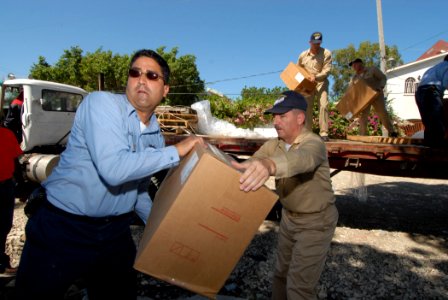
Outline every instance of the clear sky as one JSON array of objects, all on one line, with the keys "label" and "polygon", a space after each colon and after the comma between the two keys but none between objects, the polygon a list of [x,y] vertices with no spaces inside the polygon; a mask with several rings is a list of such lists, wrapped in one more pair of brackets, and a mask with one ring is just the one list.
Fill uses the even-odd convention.
[{"label": "clear sky", "polygon": [[[201,79],[206,82],[206,87],[212,88],[232,97],[237,97],[245,86],[251,86],[271,88],[284,85],[279,77],[280,73],[290,61],[296,61],[299,53],[309,47],[308,41],[312,32],[320,30],[323,34],[323,47],[333,50],[345,48],[352,43],[356,48],[362,41],[378,42],[378,29],[376,0],[172,0],[78,0],[74,1],[58,0],[2,0],[0,7],[0,79],[4,79],[8,73],[13,73],[18,77],[27,77],[31,66],[38,61],[38,56],[44,56],[50,64],[56,63],[64,51],[78,45],[84,52],[93,52],[100,48],[118,54],[130,54],[134,51],[143,48],[155,49],[162,46],[179,48],[179,55],[191,54],[195,56]],[[385,44],[389,46],[396,45],[405,63],[412,62],[439,40],[448,41],[448,0],[382,0],[383,23]]]}]

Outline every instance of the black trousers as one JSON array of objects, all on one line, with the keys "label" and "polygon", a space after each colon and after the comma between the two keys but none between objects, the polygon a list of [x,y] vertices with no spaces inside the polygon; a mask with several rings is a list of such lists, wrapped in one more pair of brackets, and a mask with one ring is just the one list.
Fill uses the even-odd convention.
[{"label": "black trousers", "polygon": [[425,128],[424,133],[424,141],[427,146],[438,147],[445,146],[444,136],[445,134],[445,126],[443,106],[443,95],[434,85],[424,85],[418,87],[415,96],[417,105]]},{"label": "black trousers", "polygon": [[9,256],[5,253],[7,237],[12,227],[13,222],[14,206],[15,202],[14,189],[15,185],[14,180],[11,179],[0,182],[0,269],[10,266]]},{"label": "black trousers", "polygon": [[130,230],[132,214],[109,218],[91,218],[70,214],[53,206],[49,202],[45,202],[28,221],[26,228],[26,240],[22,254],[16,279],[16,288],[18,299],[63,299],[69,287],[76,282],[83,282],[87,289],[89,300],[96,299],[136,299],[136,272],[133,268],[136,250]]}]

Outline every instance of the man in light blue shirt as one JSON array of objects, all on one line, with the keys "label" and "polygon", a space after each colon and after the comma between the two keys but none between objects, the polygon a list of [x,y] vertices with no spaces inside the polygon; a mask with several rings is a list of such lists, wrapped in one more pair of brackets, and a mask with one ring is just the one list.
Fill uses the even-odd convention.
[{"label": "man in light blue shirt", "polygon": [[448,54],[442,62],[427,70],[424,74],[420,82],[415,95],[416,102],[425,128],[424,133],[424,141],[425,145],[433,147],[444,147],[448,146],[446,135],[446,127],[447,121],[444,114],[443,101],[444,92],[448,87]]},{"label": "man in light blue shirt", "polygon": [[46,191],[47,199],[39,210],[29,219],[26,230],[27,239],[24,248],[17,276],[16,285],[20,299],[62,299],[69,286],[82,279],[87,287],[89,299],[136,299],[136,274],[132,267],[136,251],[129,228],[134,210],[145,223],[153,204],[148,194],[149,177],[158,171],[176,166],[182,158],[197,144],[204,144],[201,138],[193,136],[173,146],[166,147],[154,111],[156,107],[167,94],[170,71],[167,62],[153,50],[139,50],[131,59],[125,96],[103,92],[95,92],[88,95],[78,108],[67,147],[62,154],[58,165],[43,185]]}]

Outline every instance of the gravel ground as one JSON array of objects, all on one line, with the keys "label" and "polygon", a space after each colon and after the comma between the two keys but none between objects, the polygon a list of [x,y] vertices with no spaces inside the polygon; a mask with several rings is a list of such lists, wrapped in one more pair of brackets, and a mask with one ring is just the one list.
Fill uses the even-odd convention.
[{"label": "gravel ground", "polygon": [[[448,299],[448,197],[448,180],[417,179],[368,175],[346,172],[341,172],[333,177],[333,185],[337,198],[337,205],[340,215],[338,225],[318,289],[319,299]],[[218,299],[269,299],[278,223],[274,221],[265,221],[221,290]],[[138,279],[139,299],[203,299],[195,294],[157,280],[141,273]],[[23,229],[26,219],[23,213],[23,203],[17,202],[14,226],[8,238],[8,250],[12,256],[14,265],[18,264],[24,238]],[[6,297],[4,291],[11,292],[13,288],[4,288],[4,283],[13,286],[13,280],[2,280],[1,299],[12,299]],[[135,237],[137,241],[142,233],[142,226],[133,226]]]}]

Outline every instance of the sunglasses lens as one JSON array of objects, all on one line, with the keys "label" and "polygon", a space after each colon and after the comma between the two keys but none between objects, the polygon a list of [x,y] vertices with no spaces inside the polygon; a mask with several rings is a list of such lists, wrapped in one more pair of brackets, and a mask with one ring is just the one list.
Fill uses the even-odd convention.
[{"label": "sunglasses lens", "polygon": [[156,73],[151,71],[148,71],[146,74],[147,78],[150,80],[157,80],[159,77],[160,76]]},{"label": "sunglasses lens", "polygon": [[132,69],[131,67],[128,72],[129,76],[133,78],[137,78],[141,76],[143,74],[145,74],[148,80],[155,81],[159,79],[160,77],[163,81],[163,77],[157,73],[152,71],[148,71],[145,73],[137,69]]},{"label": "sunglasses lens", "polygon": [[139,71],[135,69],[129,69],[129,73],[128,71],[130,77],[136,78],[140,76],[140,71]]}]

